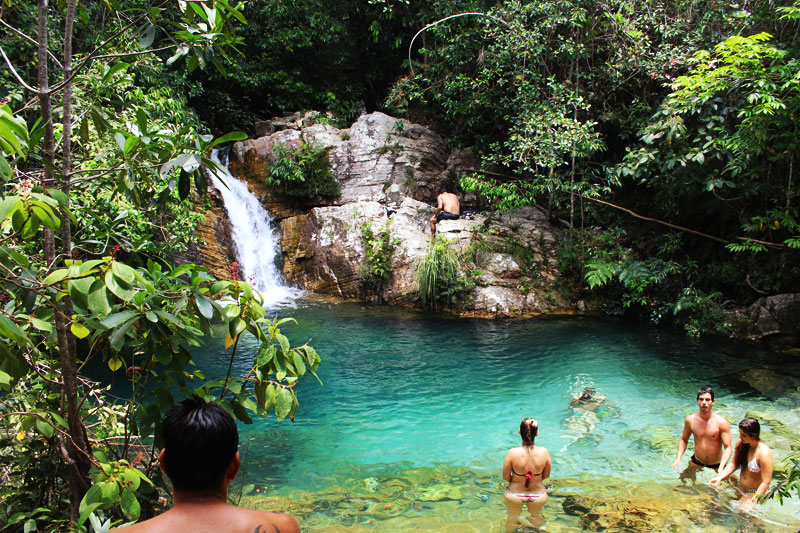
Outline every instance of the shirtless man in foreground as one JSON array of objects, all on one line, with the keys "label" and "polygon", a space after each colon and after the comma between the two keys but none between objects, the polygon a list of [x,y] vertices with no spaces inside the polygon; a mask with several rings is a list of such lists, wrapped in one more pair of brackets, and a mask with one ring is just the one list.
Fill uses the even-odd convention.
[{"label": "shirtless man in foreground", "polygon": [[716,471],[727,464],[732,452],[731,445],[731,432],[729,422],[720,415],[713,413],[712,409],[715,401],[712,388],[704,385],[697,394],[697,400],[699,411],[686,417],[675,460],[672,464],[673,468],[679,467],[690,437],[694,435],[694,452],[687,467],[680,475],[680,479],[696,480],[696,473],[704,467],[710,468]]},{"label": "shirtless man in foreground", "polygon": [[174,506],[166,512],[143,522],[113,530],[120,533],[219,533],[299,533],[298,525],[292,516],[240,508],[227,502],[228,485],[235,479],[241,463],[238,451],[238,432],[232,416],[218,405],[207,403],[199,398],[193,398],[176,405],[165,418],[162,431],[164,447],[159,456],[160,466],[172,482]]},{"label": "shirtless man in foreground", "polygon": [[436,224],[441,220],[457,220],[460,216],[460,203],[457,196],[441,187],[437,200],[437,208],[435,213],[430,220],[430,227],[432,235],[436,233]]}]

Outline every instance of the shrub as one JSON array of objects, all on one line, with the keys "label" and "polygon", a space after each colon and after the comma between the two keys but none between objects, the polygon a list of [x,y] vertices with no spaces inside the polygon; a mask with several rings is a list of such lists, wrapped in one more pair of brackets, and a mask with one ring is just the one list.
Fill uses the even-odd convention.
[{"label": "shrub", "polygon": [[387,280],[391,278],[393,271],[392,257],[396,246],[400,240],[392,239],[388,220],[386,223],[374,230],[371,222],[365,223],[361,228],[361,234],[362,242],[365,248],[365,258],[358,271],[362,283],[379,291]]},{"label": "shrub", "polygon": [[463,266],[460,254],[449,246],[449,241],[442,236],[436,234],[430,241],[427,254],[421,261],[418,271],[418,281],[420,297],[424,304],[435,309],[453,304],[474,288],[475,281],[462,275]]},{"label": "shrub", "polygon": [[300,148],[294,150],[283,146],[277,147],[275,151],[278,157],[275,161],[270,164],[266,181],[278,192],[287,196],[303,198],[328,197],[337,197],[340,193],[340,187],[331,170],[328,154],[329,149],[316,146],[310,143],[303,143]]}]

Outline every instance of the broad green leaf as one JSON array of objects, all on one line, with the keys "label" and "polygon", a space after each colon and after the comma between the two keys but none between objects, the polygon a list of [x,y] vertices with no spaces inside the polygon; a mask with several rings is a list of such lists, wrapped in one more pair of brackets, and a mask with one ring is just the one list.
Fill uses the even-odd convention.
[{"label": "broad green leaf", "polygon": [[11,340],[19,345],[26,345],[28,341],[27,335],[11,320],[4,314],[0,313],[0,335],[1,335]]},{"label": "broad green leaf", "polygon": [[108,296],[105,284],[102,279],[95,280],[90,289],[88,297],[88,309],[101,318],[106,317],[111,311],[111,307],[108,301]]},{"label": "broad green leaf", "polygon": [[41,434],[48,439],[52,437],[55,432],[55,428],[48,422],[42,419],[37,418],[36,423],[37,430]]},{"label": "broad green leaf", "polygon": [[118,351],[123,347],[125,336],[128,330],[138,321],[139,317],[137,316],[127,321],[114,332],[111,337],[110,342],[112,348]]},{"label": "broad green leaf", "polygon": [[115,355],[108,359],[108,367],[113,373],[123,366],[124,362],[119,356]]},{"label": "broad green leaf", "polygon": [[126,310],[108,316],[100,322],[104,326],[108,328],[113,328],[118,326],[138,314],[136,311],[130,310]]},{"label": "broad green leaf", "polygon": [[40,331],[49,332],[53,332],[53,325],[49,322],[34,317],[30,320],[33,327]]},{"label": "broad green leaf", "polygon": [[196,302],[198,309],[202,316],[210,320],[213,318],[213,308],[212,301],[204,295],[198,293],[195,297]]},{"label": "broad green leaf", "polygon": [[119,496],[119,487],[116,481],[110,481],[108,482],[103,482],[99,483],[101,492],[101,500],[105,505],[109,506],[114,504]]},{"label": "broad green leaf", "polygon": [[287,389],[279,386],[276,395],[276,407],[275,407],[277,418],[280,420],[284,419],[291,411],[293,403],[293,394]]},{"label": "broad green leaf", "polygon": [[270,363],[274,357],[277,349],[273,344],[269,343],[262,343],[258,350],[257,362],[256,364],[259,368]]},{"label": "broad green leaf", "polygon": [[238,335],[242,333],[246,327],[245,321],[239,318],[234,318],[229,324],[229,330],[230,336],[235,339]]},{"label": "broad green leaf", "polygon": [[4,220],[19,206],[21,199],[17,196],[6,196],[0,204],[0,221]]},{"label": "broad green leaf", "polygon": [[92,332],[82,324],[78,322],[73,322],[70,327],[71,332],[79,339],[82,339],[86,337]]},{"label": "broad green leaf", "polygon": [[122,492],[120,498],[120,505],[125,516],[129,521],[134,521],[138,520],[140,513],[140,505],[135,495],[135,491],[128,488],[125,488]]},{"label": "broad green leaf", "polygon": [[61,281],[68,276],[69,270],[67,269],[59,269],[50,273],[42,282],[47,285],[52,285]]},{"label": "broad green leaf", "polygon": [[114,275],[112,270],[109,270],[106,274],[105,279],[106,287],[116,296],[125,301],[130,301],[136,292],[132,289],[123,287],[117,280]]},{"label": "broad green leaf", "polygon": [[69,293],[70,297],[76,305],[84,309],[88,308],[88,294],[94,280],[93,278],[81,278],[79,279],[74,279],[69,281]]},{"label": "broad green leaf", "polygon": [[112,261],[112,271],[116,276],[129,285],[133,284],[134,280],[136,279],[135,270],[129,266],[123,263],[116,261]]},{"label": "broad green leaf", "polygon": [[306,373],[306,368],[302,356],[297,352],[293,352],[293,359],[296,371],[298,375],[302,375]]},{"label": "broad green leaf", "polygon": [[281,347],[282,351],[286,354],[288,354],[290,350],[290,345],[289,341],[287,337],[280,333],[277,333],[276,337]]}]

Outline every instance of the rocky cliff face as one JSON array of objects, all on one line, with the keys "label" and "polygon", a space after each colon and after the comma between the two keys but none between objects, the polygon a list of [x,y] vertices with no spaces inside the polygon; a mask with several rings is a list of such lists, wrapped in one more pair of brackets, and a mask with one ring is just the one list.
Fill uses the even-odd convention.
[{"label": "rocky cliff face", "polygon": [[[246,180],[250,189],[279,223],[282,234],[283,271],[289,283],[311,291],[348,298],[364,298],[405,305],[420,305],[417,276],[418,265],[429,249],[430,233],[428,226],[440,183],[455,184],[460,176],[476,166],[468,151],[448,150],[442,137],[419,125],[378,113],[361,116],[350,128],[340,130],[324,124],[316,124],[308,114],[278,127],[268,126],[262,129],[270,134],[233,144],[230,156],[231,173]],[[437,231],[451,242],[450,247],[461,254],[463,276],[469,279],[468,288],[449,310],[468,316],[521,316],[544,313],[572,313],[578,308],[567,295],[572,293],[553,288],[557,275],[556,246],[560,233],[537,208],[527,208],[510,217],[495,217],[480,213],[471,220],[441,221]],[[274,194],[265,183],[270,163],[275,160],[276,146],[298,147],[304,142],[328,148],[333,173],[341,188],[341,195],[335,198],[291,199]],[[386,224],[394,244],[391,277],[377,287],[364,281],[365,246],[361,230],[368,223],[376,230]],[[474,198],[463,197],[462,210],[475,207]]]}]

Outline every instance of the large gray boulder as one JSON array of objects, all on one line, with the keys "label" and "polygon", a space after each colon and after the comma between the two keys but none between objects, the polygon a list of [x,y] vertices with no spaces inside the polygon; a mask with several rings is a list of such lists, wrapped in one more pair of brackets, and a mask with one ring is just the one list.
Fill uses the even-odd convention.
[{"label": "large gray boulder", "polygon": [[[420,262],[428,252],[430,237],[429,222],[440,184],[455,184],[460,176],[476,167],[474,159],[468,150],[448,150],[444,139],[425,127],[380,113],[362,115],[348,130],[314,122],[311,113],[276,120],[260,129],[267,135],[233,144],[230,156],[231,172],[244,180],[281,227],[284,275],[290,283],[312,291],[348,298],[365,298],[406,305],[420,305],[417,274]],[[462,256],[462,274],[470,286],[449,309],[467,316],[493,317],[575,312],[576,306],[567,293],[555,288],[554,280],[558,277],[556,244],[561,233],[538,208],[525,208],[510,216],[479,215],[470,220],[442,221],[437,229]],[[337,198],[288,199],[274,194],[264,182],[278,146],[297,148],[304,142],[328,148],[332,171],[342,190]],[[386,224],[396,245],[392,258],[392,276],[378,287],[365,281],[362,268],[366,255],[361,229],[368,222],[376,229]],[[474,199],[461,194],[464,209],[475,205]]]}]

